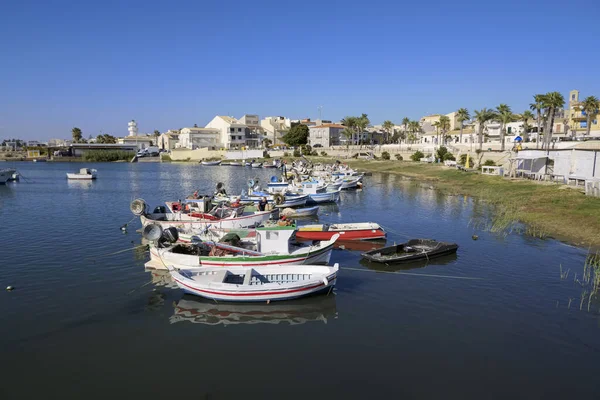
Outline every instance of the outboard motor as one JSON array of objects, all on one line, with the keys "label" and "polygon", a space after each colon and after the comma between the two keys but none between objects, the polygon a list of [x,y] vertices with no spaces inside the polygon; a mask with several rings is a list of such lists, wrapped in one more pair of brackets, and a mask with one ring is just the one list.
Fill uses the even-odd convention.
[{"label": "outboard motor", "polygon": [[153,211],[154,214],[165,214],[166,212],[166,207],[164,206],[157,206]]},{"label": "outboard motor", "polygon": [[161,240],[171,244],[176,242],[179,238],[177,228],[173,227],[168,227],[170,228],[167,228],[162,231]]}]

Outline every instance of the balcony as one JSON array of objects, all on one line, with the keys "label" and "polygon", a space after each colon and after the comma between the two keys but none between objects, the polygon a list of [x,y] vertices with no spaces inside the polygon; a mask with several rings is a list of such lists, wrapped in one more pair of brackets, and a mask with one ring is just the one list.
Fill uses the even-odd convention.
[{"label": "balcony", "polygon": [[571,118],[574,120],[586,120],[587,118],[587,116],[585,112],[575,112],[571,114]]}]

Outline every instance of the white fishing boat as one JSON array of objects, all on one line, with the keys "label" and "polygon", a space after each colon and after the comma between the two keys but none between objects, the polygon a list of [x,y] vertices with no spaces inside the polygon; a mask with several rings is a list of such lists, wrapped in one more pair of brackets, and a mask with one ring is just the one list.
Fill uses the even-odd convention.
[{"label": "white fishing boat", "polygon": [[263,164],[258,162],[255,162],[251,164],[251,167],[254,168],[261,168]]},{"label": "white fishing boat", "polygon": [[0,184],[4,184],[8,181],[12,179],[14,173],[15,175],[16,171],[17,170],[10,168],[6,168],[8,169],[0,169]]},{"label": "white fishing boat", "polygon": [[[278,208],[297,207],[301,207],[305,205],[308,200],[309,196],[310,195],[305,195],[289,196],[286,195],[283,202],[274,206]],[[277,203],[275,200],[273,202]]]},{"label": "white fishing boat", "polygon": [[193,228],[202,229],[210,225],[215,228],[229,229],[255,227],[262,224],[270,219],[273,211],[244,212],[243,209],[233,209],[225,207],[221,207],[213,208],[210,202],[211,197],[207,197],[202,199],[187,199],[182,202],[166,202],[169,212],[163,207],[156,207],[152,213],[149,212],[146,204],[143,200],[139,199],[133,201],[130,208],[135,215],[139,215],[143,226],[153,223],[159,224],[162,228],[173,227],[184,229],[184,230]]},{"label": "white fishing boat", "polygon": [[316,264],[328,264],[331,256],[332,249],[339,235],[333,235],[329,240],[319,241],[315,244],[297,242],[291,239],[295,232],[295,226],[273,226],[256,229],[256,238],[248,240],[242,240],[233,236],[226,241],[193,243],[187,244],[176,243],[178,234],[169,236],[169,243],[158,242],[158,244],[150,246],[150,260],[144,265],[148,268],[165,269],[168,264],[178,268],[215,267],[252,266]]},{"label": "white fishing boat", "polygon": [[232,166],[241,166],[244,165],[240,162],[231,162],[227,165]]},{"label": "white fishing boat", "polygon": [[315,216],[318,214],[319,208],[317,205],[312,207],[300,208],[287,208],[280,211],[280,214],[292,218],[297,218]]},{"label": "white fishing boat", "polygon": [[341,189],[338,188],[336,191],[325,192],[321,193],[309,194],[309,202],[320,204],[323,203],[337,202],[339,200],[340,196]]},{"label": "white fishing boat", "polygon": [[349,178],[344,178],[344,179],[341,185],[341,189],[354,189],[358,187],[361,179],[363,178],[361,177],[353,177]]},{"label": "white fishing boat", "polygon": [[173,279],[181,289],[188,293],[213,300],[239,302],[257,302],[289,300],[331,290],[335,286],[339,267],[337,263],[333,267],[312,265],[290,266],[235,267],[221,268],[185,269],[177,270],[171,266],[167,267]]},{"label": "white fishing boat", "polygon": [[341,179],[336,181],[328,183],[326,187],[326,191],[329,192],[336,192],[340,189],[341,189],[343,182]]},{"label": "white fishing boat", "polygon": [[267,190],[271,193],[280,193],[285,192],[288,188],[289,186],[289,182],[282,176],[279,180],[276,176],[272,176],[270,182],[267,183]]},{"label": "white fishing boat", "polygon": [[95,169],[85,168],[81,168],[79,172],[80,173],[67,173],[67,179],[78,180],[92,180],[97,178],[97,170]]},{"label": "white fishing boat", "polygon": [[220,159],[219,161],[201,161],[201,164],[205,166],[216,166],[221,164],[221,163]]}]

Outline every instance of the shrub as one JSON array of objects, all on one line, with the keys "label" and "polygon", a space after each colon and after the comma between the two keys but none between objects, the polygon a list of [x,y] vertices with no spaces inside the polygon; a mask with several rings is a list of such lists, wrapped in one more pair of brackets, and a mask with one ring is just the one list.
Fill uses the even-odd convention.
[{"label": "shrub", "polygon": [[448,153],[448,149],[444,146],[440,146],[436,152],[435,157],[435,158],[441,160],[439,161],[444,161],[446,156]]},{"label": "shrub", "polygon": [[459,158],[459,160],[458,164],[463,165],[465,165],[466,164],[467,154],[461,154]]},{"label": "shrub", "polygon": [[6,153],[5,156],[6,158],[10,158],[14,156],[13,155],[12,153]]},{"label": "shrub", "polygon": [[309,154],[312,156],[317,156],[319,155],[317,151],[315,150],[311,150],[313,151]]},{"label": "shrub", "polygon": [[424,153],[420,151],[417,151],[410,156],[410,157],[412,161],[416,161],[416,162],[420,161],[421,158],[424,158]]},{"label": "shrub", "polygon": [[485,166],[496,166],[496,164],[493,160],[489,159],[488,159],[482,164]]},{"label": "shrub", "polygon": [[402,161],[403,159],[402,155],[398,154],[395,154],[395,158],[399,161]]},{"label": "shrub", "polygon": [[283,155],[283,157],[289,157],[289,153],[288,152],[284,152]]},{"label": "shrub", "polygon": [[293,157],[301,157],[301,155],[300,150],[296,149],[293,152]]},{"label": "shrub", "polygon": [[267,159],[271,157],[270,156],[267,150],[264,150],[263,153],[263,158]]},{"label": "shrub", "polygon": [[456,159],[454,155],[451,153],[449,152],[445,154],[443,160],[444,161],[450,160],[455,161]]},{"label": "shrub", "polygon": [[83,160],[93,162],[111,162],[123,160],[124,161],[128,161],[134,157],[135,153],[127,151],[115,150],[92,150],[86,152],[83,156]]},{"label": "shrub", "polygon": [[302,145],[301,148],[302,154],[310,155],[312,152],[312,147],[309,145]]},{"label": "shrub", "polygon": [[325,151],[321,151],[321,156],[326,157],[328,155]]},{"label": "shrub", "polygon": [[382,151],[381,158],[384,160],[390,160],[390,154],[386,151],[384,151],[383,153]]}]

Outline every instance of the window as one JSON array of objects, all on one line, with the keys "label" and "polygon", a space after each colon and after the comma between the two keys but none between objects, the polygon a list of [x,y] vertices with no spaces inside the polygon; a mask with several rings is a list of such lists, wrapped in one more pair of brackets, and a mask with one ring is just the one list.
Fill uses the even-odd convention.
[{"label": "window", "polygon": [[230,133],[234,133],[235,132],[235,128],[231,128],[229,129]]},{"label": "window", "polygon": [[238,128],[238,132],[241,132],[242,130],[242,128]]},{"label": "window", "polygon": [[572,94],[571,100],[575,100],[575,94]]},{"label": "window", "polygon": [[277,240],[279,237],[279,232],[273,231],[267,231],[266,234],[266,239],[269,240]]}]

